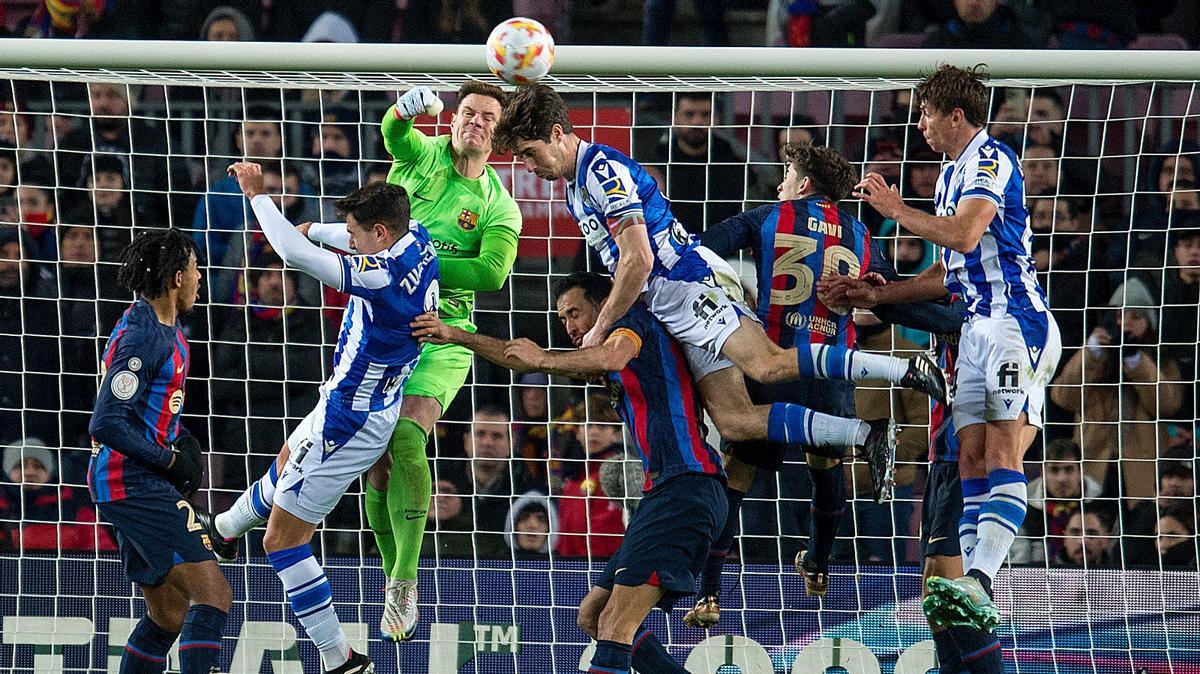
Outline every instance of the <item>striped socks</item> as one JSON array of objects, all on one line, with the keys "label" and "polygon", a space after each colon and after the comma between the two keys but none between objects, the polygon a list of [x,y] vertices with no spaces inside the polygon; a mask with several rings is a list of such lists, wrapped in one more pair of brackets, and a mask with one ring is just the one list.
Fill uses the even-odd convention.
[{"label": "striped socks", "polygon": [[128,639],[120,664],[119,674],[161,674],[165,671],[168,652],[179,634],[164,630],[152,621],[148,615],[144,615],[137,624]]},{"label": "striped socks", "polygon": [[1007,557],[1012,544],[1024,521],[1027,508],[1027,480],[1023,472],[1007,469],[995,469],[988,473],[989,496],[987,501],[980,506],[978,525],[978,541],[973,558],[971,568],[994,578]]},{"label": "striped socks", "polygon": [[197,604],[190,607],[183,623],[179,649],[180,663],[180,674],[210,674],[220,652],[222,635],[227,617],[227,613],[209,605]]},{"label": "striped socks", "polygon": [[272,507],[276,484],[278,479],[276,462],[272,462],[268,471],[241,494],[230,509],[215,516],[215,526],[218,533],[228,539],[238,538],[267,521]]},{"label": "striped socks", "polygon": [[800,405],[789,403],[773,403],[768,418],[767,439],[771,442],[796,445],[819,446],[837,446],[848,447],[862,444],[869,432],[870,426],[862,421],[816,412]]},{"label": "striped socks", "polygon": [[989,487],[987,478],[961,479],[961,487],[963,498],[963,508],[959,526],[960,549],[962,554],[964,572],[971,570],[978,538],[977,529],[981,505],[988,500]]},{"label": "striped socks", "polygon": [[888,355],[871,353],[845,347],[816,344],[797,347],[797,364],[800,377],[857,381],[866,380],[883,380],[898,384],[908,370],[908,362],[904,359]]},{"label": "striped socks", "polygon": [[306,544],[292,548],[268,553],[268,558],[280,579],[296,616],[300,621],[309,637],[319,650],[326,670],[332,670],[344,664],[350,657],[350,647],[333,607],[330,585],[322,569],[313,556],[310,547]]}]

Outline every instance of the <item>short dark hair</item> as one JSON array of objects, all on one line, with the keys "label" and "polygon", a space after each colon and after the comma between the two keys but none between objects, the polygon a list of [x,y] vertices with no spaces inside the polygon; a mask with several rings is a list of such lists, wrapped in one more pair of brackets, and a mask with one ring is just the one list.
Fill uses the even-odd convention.
[{"label": "short dark hair", "polygon": [[554,298],[556,303],[564,295],[572,289],[579,288],[583,290],[585,299],[598,306],[610,295],[613,285],[611,277],[593,272],[575,272],[558,281],[554,288]]},{"label": "short dark hair", "polygon": [[472,79],[463,83],[458,90],[457,95],[457,102],[459,106],[468,95],[478,95],[493,98],[502,106],[504,106],[507,96],[503,89],[496,85]]},{"label": "short dark hair", "polygon": [[160,297],[168,292],[170,283],[176,273],[186,271],[193,257],[200,257],[193,239],[178,228],[165,228],[142,231],[119,255],[120,268],[118,272],[118,283],[132,292],[153,299]]},{"label": "short dark hair", "polygon": [[337,200],[334,205],[338,212],[347,215],[353,215],[361,227],[368,227],[377,222],[383,224],[389,232],[397,236],[401,236],[408,231],[410,218],[410,202],[406,190],[401,186],[381,181],[375,181],[362,186],[349,195]]},{"label": "short dark hair", "polygon": [[805,143],[789,143],[783,147],[785,159],[795,172],[810,179],[816,192],[826,197],[835,204],[849,196],[858,178],[852,166],[840,153],[830,147],[818,147]]},{"label": "short dark hair", "polygon": [[698,101],[705,102],[715,105],[713,94],[709,92],[705,92],[688,90],[676,94],[675,107],[678,108],[678,104],[685,100]]},{"label": "short dark hair", "polygon": [[957,108],[962,110],[967,121],[976,126],[986,126],[989,96],[985,83],[988,79],[983,63],[967,69],[945,64],[930,74],[925,76],[916,86],[916,96],[918,103],[940,113],[948,114]]},{"label": "short dark hair", "polygon": [[1082,457],[1081,447],[1073,440],[1068,438],[1059,438],[1049,442],[1046,447],[1045,454],[1045,460],[1050,461],[1080,461]]},{"label": "short dark hair", "polygon": [[500,121],[495,131],[494,144],[499,151],[512,151],[520,141],[535,140],[550,141],[553,126],[557,124],[566,132],[571,132],[573,128],[569,120],[568,107],[559,94],[547,85],[534,84],[518,88],[515,92],[508,95]]},{"label": "short dark hair", "polygon": [[472,423],[474,423],[476,417],[482,415],[502,417],[511,421],[511,415],[508,409],[497,404],[487,403],[477,408],[472,416]]}]

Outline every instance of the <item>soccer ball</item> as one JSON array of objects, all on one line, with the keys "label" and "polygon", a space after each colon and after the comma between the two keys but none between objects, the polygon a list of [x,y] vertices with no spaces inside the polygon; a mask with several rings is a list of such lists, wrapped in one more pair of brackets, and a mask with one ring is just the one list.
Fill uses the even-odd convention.
[{"label": "soccer ball", "polygon": [[487,39],[486,48],[486,59],[489,70],[507,83],[515,85],[525,85],[533,83],[548,73],[554,61],[554,41],[548,30],[539,22],[528,18],[519,17],[506,20],[495,27]]}]

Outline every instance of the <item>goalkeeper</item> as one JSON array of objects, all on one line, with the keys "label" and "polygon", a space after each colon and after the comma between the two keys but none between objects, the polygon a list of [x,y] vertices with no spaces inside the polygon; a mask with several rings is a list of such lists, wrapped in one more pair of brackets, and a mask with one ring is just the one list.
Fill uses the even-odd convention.
[{"label": "goalkeeper", "polygon": [[[514,263],[522,221],[518,206],[487,161],[492,151],[492,136],[500,117],[505,94],[499,86],[468,80],[459,90],[449,135],[430,137],[414,128],[413,119],[422,114],[438,114],[440,101],[428,87],[417,87],[401,95],[381,121],[385,148],[393,159],[387,182],[404,186],[411,198],[412,217],[423,224],[433,237],[441,272],[440,316],[448,324],[474,333],[475,327],[470,319],[476,291],[496,291],[504,284]],[[465,382],[472,362],[472,353],[459,345],[425,345],[416,367],[404,388],[400,415],[387,452],[367,474],[366,514],[381,554],[386,581],[385,605],[379,628],[385,638],[404,641],[414,636],[417,619],[417,567],[431,493],[431,477],[425,450],[429,433]]]}]

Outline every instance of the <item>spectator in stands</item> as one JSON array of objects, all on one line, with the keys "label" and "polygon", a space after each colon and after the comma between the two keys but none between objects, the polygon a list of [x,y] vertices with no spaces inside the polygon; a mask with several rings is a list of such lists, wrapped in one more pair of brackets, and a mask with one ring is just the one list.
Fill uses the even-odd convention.
[{"label": "spectator in stands", "polygon": [[[226,254],[230,241],[230,233],[245,230],[247,213],[253,212],[243,197],[235,179],[231,176],[225,175],[208,187],[207,193],[196,205],[193,217],[193,236],[202,254],[210,264],[219,264],[226,259]],[[263,160],[280,159],[283,154],[283,140],[279,112],[267,106],[255,105],[247,109],[247,118],[233,138],[238,152],[248,160],[266,164]],[[225,166],[219,166],[219,170],[224,174]]]},{"label": "spectator in stands", "polygon": [[41,295],[54,277],[49,269],[33,260],[37,258],[37,246],[27,234],[12,226],[0,228],[0,442],[14,440],[24,435],[35,435],[58,444],[59,374],[60,370],[57,314],[55,302]]},{"label": "spectator in stands", "polygon": [[285,271],[282,259],[268,251],[250,262],[252,266],[246,277],[248,294],[243,296],[244,304],[219,333],[213,349],[214,364],[211,390],[215,404],[217,436],[223,439],[217,446],[248,448],[252,457],[249,467],[241,461],[228,461],[224,476],[213,471],[213,484],[238,486],[247,476],[263,473],[286,438],[288,430],[287,419],[301,419],[316,403],[324,362],[320,310],[303,303],[298,293],[294,272]]},{"label": "spectator in stands", "polygon": [[1025,149],[1021,164],[1025,179],[1026,194],[1030,196],[1057,195],[1059,182],[1059,155],[1057,149],[1048,145],[1030,145]]},{"label": "spectator in stands", "polygon": [[468,460],[467,479],[473,499],[473,509],[475,517],[475,529],[483,538],[503,542],[500,537],[505,531],[505,520],[515,497],[537,487],[522,468],[513,464],[508,412],[500,407],[486,405],[476,410],[473,422],[463,438],[464,451]]},{"label": "spectator in stands", "polygon": [[[1075,438],[1083,452],[1085,473],[1103,485],[1105,494],[1127,498],[1152,498],[1158,447],[1165,446],[1166,434],[1157,421],[1178,411],[1182,399],[1178,364],[1157,349],[1158,313],[1146,284],[1132,277],[1114,293],[1109,303],[1115,310],[1107,313],[1104,322],[1093,329],[1085,345],[1062,368],[1050,389],[1052,402],[1074,415],[1077,424]],[[1109,472],[1109,463],[1116,463],[1120,469]]]},{"label": "spectator in stands", "polygon": [[1087,207],[1087,201],[1065,197],[1031,197],[1029,201],[1031,227],[1034,233],[1032,249],[1039,279],[1045,289],[1061,333],[1063,346],[1068,349],[1081,347],[1085,339],[1086,307],[1100,305],[1100,299],[1089,302],[1089,298],[1108,297],[1112,289],[1105,274],[1089,274],[1093,265],[1092,257],[1091,214]]},{"label": "spectator in stands", "polygon": [[[549,398],[548,394],[549,378],[543,373],[526,373],[521,376],[515,389],[514,409],[516,413],[513,425],[513,430],[517,454],[524,463],[527,471],[539,480],[539,484],[548,479],[547,465],[549,456],[548,440],[549,424]],[[550,489],[557,489],[560,485],[550,485]]]},{"label": "spectator in stands", "polygon": [[[879,174],[885,178],[889,184],[900,184],[902,175],[902,167],[904,159],[903,146],[900,141],[889,135],[882,134],[868,142],[866,155],[867,163],[864,169],[864,174],[873,172]],[[871,206],[864,203],[862,221],[868,226],[873,236],[881,231],[885,219]]]},{"label": "spectator in stands", "polygon": [[[674,17],[676,0],[646,0],[644,5],[643,26],[643,45],[661,46],[670,44],[671,25]],[[720,0],[694,0],[696,17],[699,22],[704,46],[727,46],[729,42],[728,31],[725,20],[725,3]]]},{"label": "spectator in stands", "polygon": [[1192,458],[1186,461],[1169,459],[1159,462],[1157,498],[1140,501],[1131,510],[1126,519],[1122,549],[1126,566],[1157,566],[1160,551],[1156,546],[1156,537],[1161,516],[1175,511],[1190,512],[1194,518],[1196,490],[1196,484]]},{"label": "spectator in stands", "polygon": [[1052,32],[1056,38],[1058,49],[1123,49],[1138,36],[1140,30],[1151,32],[1161,29],[1161,19],[1172,12],[1177,4],[1176,0],[1167,0],[1156,2],[1136,2],[1132,0],[1111,0],[1083,3],[1072,0],[1045,0],[1041,5],[1041,11],[1050,18]]},{"label": "spectator in stands", "polygon": [[815,121],[807,115],[795,115],[790,126],[779,128],[776,133],[775,140],[775,155],[778,162],[782,164],[786,164],[785,148],[788,143],[804,143],[822,145],[824,140],[824,134],[818,134]]},{"label": "spectator in stands", "polygon": [[55,211],[51,194],[39,187],[22,184],[17,189],[17,204],[18,213],[14,219],[4,218],[9,221],[19,221],[22,231],[36,243],[39,259],[48,260],[57,260],[57,241],[55,231]]},{"label": "spectator in stands", "polygon": [[1181,381],[1186,382],[1184,403],[1174,417],[1179,421],[1167,429],[1174,434],[1170,444],[1183,446],[1195,452],[1195,420],[1200,418],[1196,388],[1197,374],[1196,345],[1200,336],[1200,233],[1200,227],[1176,229],[1170,232],[1171,258],[1166,269],[1161,271],[1162,283],[1152,282],[1150,286],[1162,289],[1162,350],[1180,365]]},{"label": "spectator in stands", "polygon": [[17,156],[15,150],[0,145],[0,219],[8,220],[4,213],[11,212],[15,206],[18,181]]},{"label": "spectator in stands", "polygon": [[699,234],[710,224],[715,224],[742,211],[748,185],[755,182],[754,173],[728,140],[713,132],[714,106],[712,94],[700,92],[676,93],[672,126],[640,160],[662,174],[666,195],[671,201],[671,210],[688,231]]},{"label": "spectator in stands", "polygon": [[1160,269],[1164,266],[1167,241],[1166,230],[1200,226],[1200,195],[1197,191],[1198,172],[1196,163],[1200,161],[1200,144],[1190,141],[1168,143],[1147,161],[1147,172],[1140,185],[1131,216],[1131,230],[1129,240],[1119,242],[1123,249],[1116,262],[1145,269]]},{"label": "spectator in stands", "polygon": [[27,38],[73,38],[86,36],[91,26],[99,21],[104,14],[106,4],[104,0],[77,0],[73,2],[57,2],[53,0],[41,0],[37,5],[20,32]]},{"label": "spectator in stands", "polygon": [[1027,89],[1013,88],[1006,90],[1003,101],[992,118],[989,133],[1019,151],[1029,145],[1044,145],[1057,149],[1062,147],[1065,127],[1065,116],[1061,100],[1053,89],[1037,89],[1032,97]]},{"label": "spectator in stands", "polygon": [[910,145],[903,164],[903,173],[902,192],[907,204],[930,213],[934,213],[934,199],[937,183],[941,170],[941,154],[933,151],[923,140]]},{"label": "spectator in stands", "polygon": [[1047,560],[1058,558],[1064,547],[1064,536],[1071,518],[1082,509],[1089,512],[1100,507],[1098,500],[1102,492],[1102,484],[1082,472],[1082,451],[1072,439],[1060,438],[1047,443],[1045,454],[1045,463],[1042,476],[1030,481],[1028,487],[1028,511],[1018,537],[1011,548],[1009,560],[1015,564],[1043,563]]},{"label": "spectator in stands", "polygon": [[333,204],[336,200],[351,193],[360,186],[359,163],[358,113],[344,108],[326,108],[322,122],[312,140],[311,158],[317,161],[318,183],[320,187],[322,222],[336,221],[337,215]]},{"label": "spectator in stands", "polygon": [[[120,253],[132,240],[133,220],[134,216],[124,164],[114,155],[97,154],[92,157],[91,169],[81,176],[79,185],[84,188],[87,199],[69,210],[62,219],[63,223],[73,225],[87,225],[95,228],[99,259],[105,262],[116,262]],[[165,223],[144,223],[151,226],[160,226]]]},{"label": "spectator in stands", "polygon": [[228,6],[220,6],[213,9],[204,20],[199,33],[200,39],[206,41],[254,41],[256,37],[254,29],[246,15],[236,8]]},{"label": "spectator in stands", "polygon": [[516,499],[508,513],[504,536],[505,542],[510,546],[513,556],[518,559],[545,559],[557,541],[557,521],[556,510],[549,497],[537,490],[527,492]]},{"label": "spectator in stands", "polygon": [[[0,147],[17,149],[15,161],[21,165],[21,177],[20,184],[33,184],[45,186],[53,186],[55,181],[53,165],[50,160],[52,154],[40,148],[34,137],[35,125],[35,116],[27,112],[23,112],[18,99],[0,101]],[[49,119],[48,115],[42,117]]]},{"label": "spectator in stands", "polygon": [[487,538],[477,541],[473,535],[474,521],[471,509],[471,501],[460,496],[460,489],[452,480],[440,479],[435,483],[428,515],[428,522],[422,545],[422,555],[467,558],[500,557],[507,551],[499,546],[483,547],[488,541],[495,543],[495,538]]},{"label": "spectator in stands", "polygon": [[1006,49],[1025,49],[1041,47],[1020,22],[1012,9],[996,0],[952,0],[956,16],[938,27],[928,34],[922,46],[926,48],[962,48],[991,49],[1001,45]]},{"label": "spectator in stands", "polygon": [[620,546],[624,525],[621,504],[608,498],[599,482],[599,471],[604,461],[624,455],[624,437],[622,423],[604,395],[592,394],[576,405],[576,418],[586,419],[586,423],[573,425],[577,438],[585,451],[583,470],[578,477],[566,480],[558,500],[559,538],[555,551],[562,556],[604,559],[612,556]]},{"label": "spectator in stands", "polygon": [[1112,565],[1113,531],[1113,521],[1098,510],[1081,510],[1073,513],[1066,524],[1062,549],[1053,559],[1055,566],[1090,568],[1104,568]]},{"label": "spectator in stands", "polygon": [[[168,189],[171,195],[170,209],[177,222],[193,199],[186,194],[193,191],[191,172],[182,156],[174,156],[168,161],[168,144],[164,127],[152,125],[143,118],[130,116],[129,92],[126,86],[108,83],[90,83],[87,88],[91,114],[87,122],[58,139],[57,168],[60,182],[64,185],[74,185],[84,178],[84,171],[91,168],[87,161],[92,153],[109,154],[119,159],[125,166],[124,174],[129,176],[138,223],[161,223],[168,210]],[[76,203],[66,203],[62,205],[64,211],[70,210]]]},{"label": "spectator in stands", "polygon": [[4,475],[11,483],[0,484],[0,549],[25,551],[69,552],[114,551],[116,546],[109,529],[98,525],[95,510],[86,490],[56,483],[56,464],[54,453],[39,439],[27,436],[17,444],[5,448],[3,454]]},{"label": "spectator in stands", "polygon": [[1186,511],[1174,510],[1163,513],[1156,524],[1157,548],[1163,568],[1178,568],[1195,569],[1197,565],[1196,534],[1195,517]]},{"label": "spectator in stands", "polygon": [[305,43],[319,42],[324,43],[355,43],[359,42],[358,32],[353,24],[345,16],[338,12],[330,10],[323,12],[314,20],[300,40]]}]

